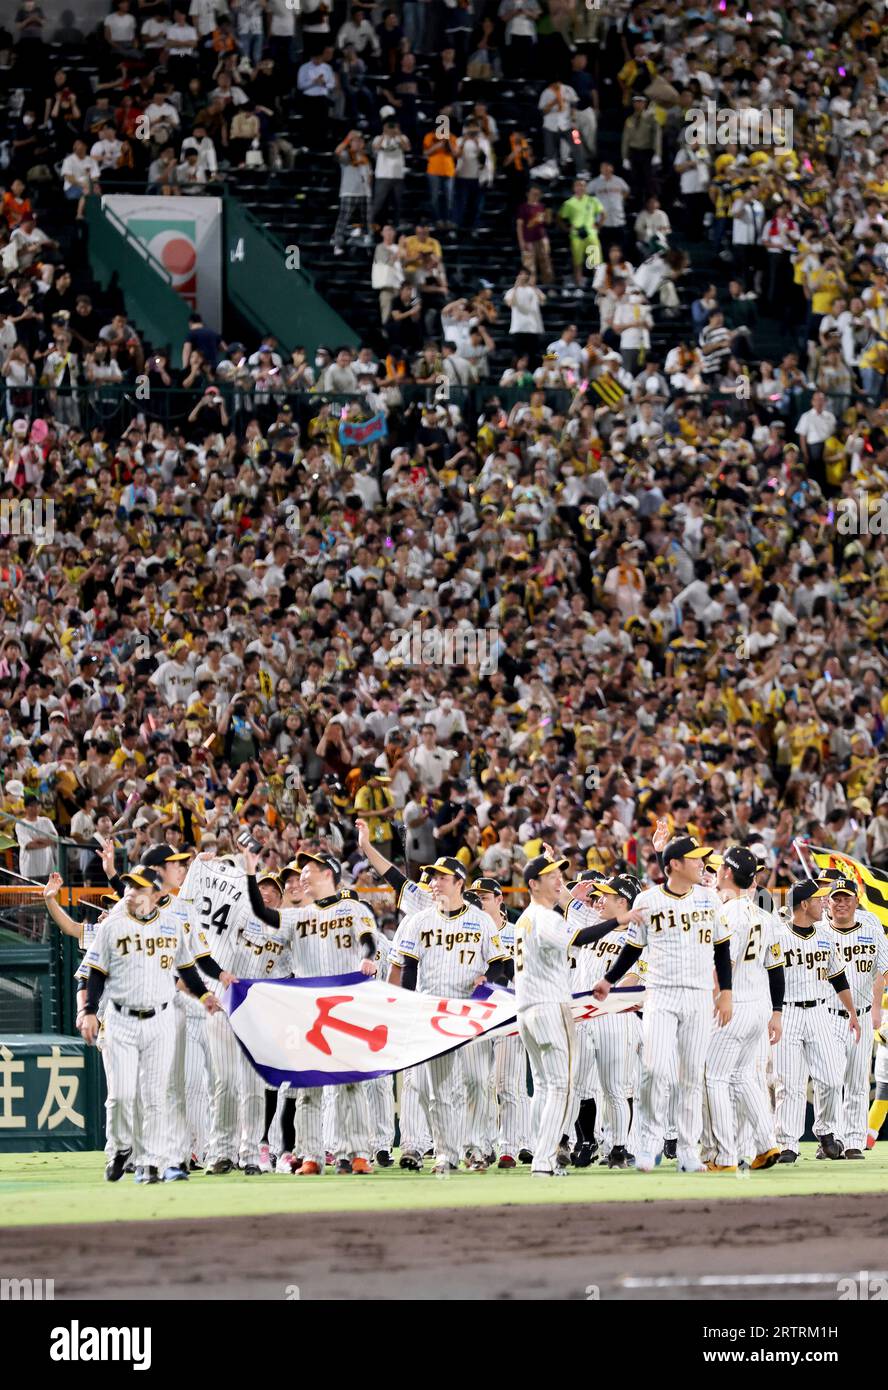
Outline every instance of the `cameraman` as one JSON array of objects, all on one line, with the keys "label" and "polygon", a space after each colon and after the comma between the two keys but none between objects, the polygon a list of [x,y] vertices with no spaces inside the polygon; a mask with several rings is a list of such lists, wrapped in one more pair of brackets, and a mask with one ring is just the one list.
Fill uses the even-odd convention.
[{"label": "cameraman", "polygon": [[470,119],[464,126],[462,135],[458,141],[454,202],[454,214],[457,225],[474,237],[480,220],[486,188],[493,180],[494,162],[493,152],[490,142],[474,119]]},{"label": "cameraman", "polygon": [[402,214],[403,185],[406,172],[406,156],[410,149],[410,142],[407,136],[402,132],[391,107],[382,107],[383,126],[382,133],[374,138],[371,148],[375,158],[375,173],[371,220],[374,230],[378,231],[384,219],[393,221],[396,227],[400,226]]}]

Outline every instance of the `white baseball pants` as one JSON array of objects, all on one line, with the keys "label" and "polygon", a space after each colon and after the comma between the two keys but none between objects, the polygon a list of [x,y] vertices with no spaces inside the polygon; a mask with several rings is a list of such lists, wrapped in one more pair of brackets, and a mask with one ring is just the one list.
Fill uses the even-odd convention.
[{"label": "white baseball pants", "polygon": [[844,1090],[838,1129],[835,1133],[845,1147],[865,1151],[870,1097],[870,1074],[874,1032],[871,1011],[857,1014],[861,1032],[860,1041],[856,1044],[848,1026],[848,1019],[840,1016],[837,1010],[830,1009],[829,1013],[840,1057],[844,1058],[843,1086]]},{"label": "white baseball pants", "polygon": [[661,1152],[666,1135],[668,1088],[675,1078],[678,1161],[691,1166],[698,1162],[703,1120],[703,1073],[713,1022],[713,1004],[710,990],[671,985],[650,988],[645,1001],[643,1028],[642,1079],[638,1107],[636,1155],[654,1156]]},{"label": "white baseball pants", "polygon": [[719,1166],[736,1166],[740,1158],[738,1136],[741,1122],[744,1118],[750,1126],[755,1155],[775,1148],[774,1122],[769,1107],[765,1103],[756,1070],[761,1038],[767,1027],[771,1011],[770,1004],[756,1001],[734,1003],[731,1021],[724,1027],[713,1031],[706,1056],[705,1069],[704,1146]]},{"label": "white baseball pants", "polygon": [[207,1145],[210,1102],[210,1056],[206,1028],[207,1013],[202,1009],[197,1015],[190,1007],[181,992],[177,991],[172,1007],[176,1024],[176,1046],[169,1079],[169,1099],[173,1116],[171,1151],[167,1161],[174,1166],[185,1162],[186,1168],[192,1153],[203,1156]]},{"label": "white baseball pants", "polygon": [[530,1006],[518,1013],[519,1034],[529,1057],[534,1091],[532,1110],[533,1150],[533,1171],[554,1172],[557,1165],[557,1154],[562,1135],[568,1132],[572,1064],[576,1048],[576,1030],[570,1006],[565,1004],[550,1003]]},{"label": "white baseball pants", "polygon": [[514,1157],[524,1148],[530,1148],[530,1100],[527,1089],[527,1055],[520,1036],[500,1037],[493,1040],[496,1091],[499,1103],[499,1117],[496,1150],[498,1156],[508,1155]]},{"label": "white baseball pants", "polygon": [[461,1064],[462,1090],[460,1110],[462,1121],[462,1148],[464,1153],[472,1152],[484,1155],[491,1151],[495,1129],[495,1119],[493,1101],[493,1079],[494,1061],[492,1040],[482,1038],[467,1044],[459,1050],[458,1056]]},{"label": "white baseball pants", "polygon": [[400,1148],[402,1152],[409,1152],[422,1156],[433,1145],[425,1110],[421,1102],[419,1087],[419,1067],[412,1067],[402,1072],[398,1115]]},{"label": "white baseball pants", "polygon": [[[114,1152],[133,1151],[134,1161],[162,1169],[170,1149],[172,1114],[168,1099],[167,1082],[176,1043],[176,1023],[174,1009],[169,1004],[149,1019],[136,1019],[118,1011],[111,1004],[105,1018],[105,1045],[103,1051],[108,1087],[106,1109],[108,1136]],[[140,1098],[140,1133],[137,1139],[135,1109],[137,1092]]]},{"label": "white baseball pants", "polygon": [[784,1006],[783,1030],[780,1042],[774,1046],[772,1055],[775,1080],[775,1114],[776,1142],[780,1148],[798,1153],[800,1139],[804,1130],[808,1077],[815,1082],[815,1097],[819,1097],[819,1132],[836,1134],[840,1120],[842,1061],[825,1000],[805,1009],[787,1000]]},{"label": "white baseball pants", "polygon": [[368,1083],[364,1082],[324,1087],[329,1108],[327,1114],[329,1151],[336,1161],[355,1158],[371,1159],[371,1127],[369,1105]]},{"label": "white baseball pants", "polygon": [[370,1118],[371,1149],[374,1154],[382,1150],[391,1151],[394,1147],[395,1127],[394,1077],[387,1075],[371,1079],[364,1084],[367,1092]]},{"label": "white baseball pants", "polygon": [[212,1080],[210,1131],[207,1158],[208,1165],[224,1159],[243,1165],[258,1164],[260,1142],[264,1126],[264,1083],[245,1056],[230,1026],[227,1014],[221,1011],[208,1016],[206,1028]]}]

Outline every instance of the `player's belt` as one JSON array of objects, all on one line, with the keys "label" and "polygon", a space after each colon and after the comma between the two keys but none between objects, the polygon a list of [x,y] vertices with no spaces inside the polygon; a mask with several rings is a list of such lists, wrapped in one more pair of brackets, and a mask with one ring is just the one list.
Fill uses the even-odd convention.
[{"label": "player's belt", "polygon": [[113,1007],[119,1012],[127,1016],[143,1020],[151,1018],[168,1007],[168,1001],[156,1007],[145,1009],[135,1009],[124,1006],[117,1002],[112,1000]]},{"label": "player's belt", "polygon": [[[830,1009],[829,1011],[833,1014],[846,1019],[850,1016],[848,1012],[842,1009]],[[872,1006],[868,1006],[855,1010],[858,1016],[871,1012]]]},{"label": "player's belt", "polygon": [[785,1002],[796,1007],[803,1008],[811,1008],[824,1002],[821,998],[814,1000],[798,1001],[790,1000]]}]

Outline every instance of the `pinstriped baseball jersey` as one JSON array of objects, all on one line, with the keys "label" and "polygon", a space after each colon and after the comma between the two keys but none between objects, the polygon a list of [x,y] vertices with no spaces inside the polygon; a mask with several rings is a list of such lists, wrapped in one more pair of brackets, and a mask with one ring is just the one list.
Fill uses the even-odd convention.
[{"label": "pinstriped baseball jersey", "polygon": [[434,905],[435,900],[429,889],[408,879],[403,885],[398,896],[397,907],[405,917],[427,910]]},{"label": "pinstriped baseball jersey", "polygon": [[377,925],[373,910],[364,902],[338,892],[304,907],[283,909],[280,914],[282,939],[289,948],[295,975],[301,978],[351,973],[358,970],[366,955],[359,938],[367,933],[377,940]]},{"label": "pinstriped baseball jersey", "polygon": [[158,909],[149,920],[136,919],[122,904],[113,909],[100,925],[87,957],[88,967],[98,969],[108,977],[106,988],[111,999],[128,1007],[147,1008],[171,1001],[175,993],[176,971],[194,964],[191,942],[187,943],[180,919],[165,909]]},{"label": "pinstriped baseball jersey", "polygon": [[[615,962],[625,940],[625,928],[621,926],[593,945],[573,948],[571,955],[575,962],[571,988],[576,993],[590,990],[593,986]],[[596,925],[605,920],[604,913],[576,900],[569,905],[566,919],[573,932],[589,926]]]},{"label": "pinstriped baseball jersey", "polygon": [[625,936],[626,944],[646,947],[649,967],[645,983],[648,988],[674,985],[694,989],[711,989],[713,985],[713,945],[728,938],[728,932],[717,920],[722,905],[714,890],[696,884],[684,894],[677,894],[661,886],[642,891],[635,900],[634,909],[644,913],[644,922],[629,925]]},{"label": "pinstriped baseball jersey", "polygon": [[522,913],[515,927],[515,991],[518,1010],[540,1004],[569,1003],[573,989],[569,951],[575,937],[582,924],[569,925],[562,914],[532,902]]},{"label": "pinstriped baseball jersey", "polygon": [[[211,953],[205,936],[201,930],[202,941],[198,942],[191,942],[192,929],[190,905],[181,895],[171,894],[160,900],[159,907],[168,911],[180,920],[186,944],[192,945],[196,963]],[[190,992],[180,990],[182,997],[182,1005],[188,1013],[205,1020],[207,1015],[202,1005]]]},{"label": "pinstriped baseball jersey", "polygon": [[250,907],[245,872],[227,860],[217,859],[202,861],[197,859],[192,862],[179,893],[179,900],[190,903],[192,924],[200,927],[211,944],[215,955],[218,938],[233,925],[239,912]]},{"label": "pinstriped baseball jersey", "polygon": [[377,978],[382,981],[387,981],[390,969],[390,957],[391,941],[381,929],[377,927],[374,933],[376,952],[374,959],[377,969]]},{"label": "pinstriped baseball jersey", "polygon": [[839,944],[832,930],[823,922],[817,923],[810,935],[803,935],[793,928],[787,909],[783,909],[775,916],[778,923],[777,938],[784,952],[785,983],[785,1001],[791,1002],[821,999],[834,1000],[835,993],[828,981],[843,971],[844,964],[839,955]]},{"label": "pinstriped baseball jersey", "polygon": [[855,914],[853,926],[844,932],[832,924],[832,933],[836,939],[838,954],[846,973],[850,987],[855,1008],[864,1008],[873,1004],[874,983],[876,976],[888,969],[888,940],[880,924],[874,915],[863,909],[858,909]]},{"label": "pinstriped baseball jersey", "polygon": [[723,904],[719,915],[721,923],[730,933],[730,945],[732,964],[732,988],[734,1005],[748,1002],[770,1003],[767,971],[783,964],[784,956],[783,947],[779,938],[779,925],[773,914],[765,911],[746,896],[729,900]]},{"label": "pinstriped baseball jersey", "polygon": [[395,935],[390,956],[391,964],[402,966],[407,958],[418,961],[417,991],[456,998],[467,998],[472,992],[475,980],[491,961],[505,958],[495,922],[487,913],[471,904],[451,914],[433,907],[403,919]]}]

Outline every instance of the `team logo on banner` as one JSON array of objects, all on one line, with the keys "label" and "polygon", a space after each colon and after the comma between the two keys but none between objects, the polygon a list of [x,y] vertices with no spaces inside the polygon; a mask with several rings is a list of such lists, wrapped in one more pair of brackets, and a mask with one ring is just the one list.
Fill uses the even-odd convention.
[{"label": "team logo on banner", "polygon": [[[493,1033],[501,1035],[517,1032],[515,999],[511,991],[482,985],[470,999],[452,999],[405,990],[359,973],[333,977],[284,980],[239,981],[228,990],[224,1000],[234,1032],[251,1063],[268,1084],[312,1087],[361,1081],[403,1070]],[[641,1008],[643,988],[616,989],[601,1003],[587,994],[574,997],[574,1015],[580,1019]]]}]

